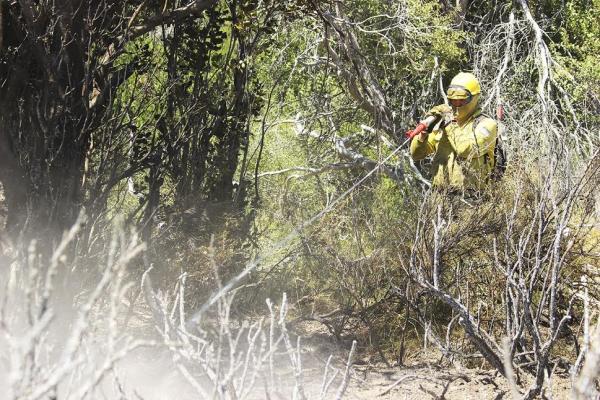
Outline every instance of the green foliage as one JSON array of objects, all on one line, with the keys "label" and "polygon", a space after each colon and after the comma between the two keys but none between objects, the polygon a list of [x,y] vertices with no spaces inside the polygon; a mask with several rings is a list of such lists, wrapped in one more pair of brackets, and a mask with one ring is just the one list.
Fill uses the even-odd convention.
[{"label": "green foliage", "polygon": [[[566,3],[564,13],[564,23],[558,30],[560,37],[560,41],[554,44],[553,49],[560,63],[565,68],[557,71],[560,80],[567,83],[576,103],[584,103],[599,104],[597,95],[600,91],[600,68],[597,60],[600,53],[600,1],[596,0],[580,1],[574,0]],[[579,116],[590,123],[600,123],[598,114],[582,112]]]},{"label": "green foliage", "polygon": [[433,102],[431,98],[421,99],[423,88],[428,86],[437,61],[437,72],[441,74],[452,73],[464,65],[466,55],[464,44],[469,37],[468,33],[454,27],[454,12],[444,12],[439,1],[411,0],[406,2],[358,1],[351,9],[349,16],[355,21],[364,22],[362,30],[358,32],[361,47],[367,57],[394,109],[399,114],[406,114],[413,107],[412,102],[419,103],[424,102],[423,109]]}]

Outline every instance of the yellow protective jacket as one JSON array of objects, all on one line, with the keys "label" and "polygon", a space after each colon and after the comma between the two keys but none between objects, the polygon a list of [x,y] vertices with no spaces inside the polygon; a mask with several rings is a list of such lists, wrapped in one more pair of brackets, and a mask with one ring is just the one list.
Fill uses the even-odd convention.
[{"label": "yellow protective jacket", "polygon": [[497,122],[489,117],[481,116],[481,112],[478,108],[461,126],[455,120],[441,130],[435,130],[422,142],[418,140],[418,136],[412,139],[410,150],[413,160],[420,160],[433,153],[432,165],[433,187],[462,191],[471,190],[480,191],[485,185],[495,165],[494,150],[497,138]]}]

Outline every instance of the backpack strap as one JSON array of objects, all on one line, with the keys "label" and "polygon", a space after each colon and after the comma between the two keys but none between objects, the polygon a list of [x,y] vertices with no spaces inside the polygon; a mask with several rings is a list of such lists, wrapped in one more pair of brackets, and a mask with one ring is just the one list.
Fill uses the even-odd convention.
[{"label": "backpack strap", "polygon": [[483,119],[487,118],[494,119],[492,118],[486,114],[482,113],[481,113],[475,117],[474,119],[473,126],[474,131]]},{"label": "backpack strap", "polygon": [[[482,120],[489,117],[481,112],[474,118],[473,123],[473,132],[472,130],[475,145],[477,149],[478,153],[480,153],[479,148],[479,146],[477,142],[477,138],[475,132],[477,128],[477,127]],[[487,157],[487,153],[483,155],[486,163],[488,162]]]},{"label": "backpack strap", "polygon": [[[500,143],[499,133],[497,133],[496,138],[494,145],[494,162],[492,166],[492,175],[495,175],[495,170],[496,170],[499,158],[498,157],[504,158],[504,154],[502,149],[500,147],[499,141]],[[476,146],[479,152],[479,149],[477,143],[477,139],[475,133],[475,129],[476,131],[478,125],[486,118],[493,119],[493,118],[484,113],[480,113],[474,118],[473,125],[473,134]],[[489,164],[489,156],[487,151],[485,154],[483,154],[485,164]]]}]

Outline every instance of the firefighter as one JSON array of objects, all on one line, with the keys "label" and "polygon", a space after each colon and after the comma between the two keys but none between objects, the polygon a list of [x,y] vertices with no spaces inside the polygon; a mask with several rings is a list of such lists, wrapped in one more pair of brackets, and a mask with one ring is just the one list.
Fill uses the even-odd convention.
[{"label": "firefighter", "polygon": [[431,109],[428,114],[440,117],[441,122],[435,126],[430,133],[426,130],[412,139],[410,150],[413,160],[420,160],[433,154],[431,165],[433,179],[432,183],[435,188],[461,193],[479,193],[487,183],[494,168],[495,162],[494,157],[498,126],[496,121],[482,114],[479,104],[481,90],[479,82],[473,74],[461,72],[453,78],[447,92],[447,96],[450,106],[445,104],[439,105]]}]

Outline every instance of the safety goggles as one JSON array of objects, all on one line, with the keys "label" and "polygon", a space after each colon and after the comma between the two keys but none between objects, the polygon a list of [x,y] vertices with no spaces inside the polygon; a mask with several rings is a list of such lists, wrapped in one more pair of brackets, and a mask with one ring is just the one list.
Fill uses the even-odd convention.
[{"label": "safety goggles", "polygon": [[472,99],[473,98],[469,98],[465,99],[449,99],[449,103],[450,103],[452,107],[461,107],[466,105],[470,103]]},{"label": "safety goggles", "polygon": [[473,96],[471,95],[470,91],[461,86],[450,86],[447,92],[447,96],[450,103],[453,107],[461,107],[471,102]]}]

